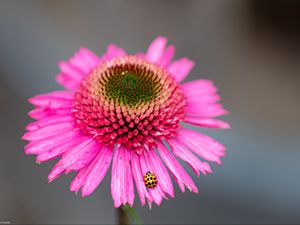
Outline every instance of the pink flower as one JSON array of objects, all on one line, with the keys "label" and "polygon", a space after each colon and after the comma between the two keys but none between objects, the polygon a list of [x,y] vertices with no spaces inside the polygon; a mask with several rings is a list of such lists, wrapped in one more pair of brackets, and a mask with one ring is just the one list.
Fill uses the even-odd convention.
[{"label": "pink flower", "polygon": [[[78,172],[70,186],[71,191],[77,192],[81,190],[82,196],[90,195],[100,184],[112,163],[111,176],[111,192],[115,207],[127,204],[134,205],[135,187],[143,206],[147,200],[150,206],[153,202],[160,206],[163,199],[174,196],[174,190],[169,171],[183,193],[186,187],[197,194],[198,189],[191,178],[176,158],[181,159],[191,166],[197,175],[213,172],[208,163],[201,161],[199,157],[206,161],[221,164],[220,158],[225,156],[225,147],[213,139],[203,134],[182,127],[182,123],[188,123],[199,127],[227,129],[230,124],[214,118],[226,114],[226,111],[219,102],[220,98],[212,81],[202,79],[180,84],[194,67],[194,62],[186,58],[173,61],[175,50],[174,45],[167,46],[167,38],[159,37],[150,44],[147,52],[134,55],[129,55],[122,49],[112,44],[108,46],[107,52],[103,56],[99,57],[87,49],[81,48],[67,61],[59,62],[60,73],[56,79],[66,90],[37,95],[28,101],[36,107],[28,115],[36,121],[26,126],[26,132],[22,138],[30,142],[25,146],[25,154],[37,154],[36,161],[39,163],[61,157],[48,176],[49,183],[64,173],[74,171]],[[143,178],[147,174],[151,174],[152,178]],[[170,145],[170,151],[165,145]]]}]

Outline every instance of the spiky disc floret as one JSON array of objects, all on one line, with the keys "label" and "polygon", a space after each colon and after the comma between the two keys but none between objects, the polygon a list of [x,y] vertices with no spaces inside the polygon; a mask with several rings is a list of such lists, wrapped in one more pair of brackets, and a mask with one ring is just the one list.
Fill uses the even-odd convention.
[{"label": "spiky disc floret", "polygon": [[180,87],[168,73],[167,71],[157,65],[148,62],[134,56],[126,56],[101,63],[98,67],[91,71],[89,75],[83,80],[80,87],[75,95],[73,113],[77,126],[85,133],[91,135],[99,141],[110,145],[119,144],[125,145],[127,148],[135,150],[139,154],[156,146],[155,139],[163,140],[175,135],[180,126],[179,122],[184,120],[186,100]]}]

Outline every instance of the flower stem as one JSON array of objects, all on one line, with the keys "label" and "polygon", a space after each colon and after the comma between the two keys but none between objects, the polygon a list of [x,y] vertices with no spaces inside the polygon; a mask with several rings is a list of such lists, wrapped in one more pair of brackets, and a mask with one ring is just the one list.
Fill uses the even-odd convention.
[{"label": "flower stem", "polygon": [[138,225],[142,225],[141,219],[140,218],[138,214],[133,207],[128,206],[130,205],[127,205],[117,208],[118,224],[121,225],[129,225],[130,220],[132,222],[133,222]]},{"label": "flower stem", "polygon": [[123,207],[119,207],[120,208],[117,208],[118,224],[121,225],[129,225],[129,218],[127,214],[124,210]]}]

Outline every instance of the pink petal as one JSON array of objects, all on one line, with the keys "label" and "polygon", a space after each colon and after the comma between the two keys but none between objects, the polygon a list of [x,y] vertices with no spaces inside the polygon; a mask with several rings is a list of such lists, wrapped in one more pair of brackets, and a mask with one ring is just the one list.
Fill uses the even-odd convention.
[{"label": "pink petal", "polygon": [[189,115],[199,117],[216,117],[228,114],[228,111],[224,109],[222,105],[220,104],[204,104],[190,103],[188,102],[186,109],[186,113]]},{"label": "pink petal", "polygon": [[74,125],[74,123],[69,121],[65,121],[67,122],[58,123],[49,125],[50,126],[43,127],[37,130],[30,131],[26,133],[22,136],[22,139],[27,140],[38,140],[53,136],[64,133],[71,130],[75,128]]},{"label": "pink petal", "polygon": [[57,75],[55,79],[57,83],[64,87],[66,89],[72,91],[76,91],[78,88],[80,84],[81,83],[76,80],[72,79],[71,77],[66,74],[62,73],[61,73]]},{"label": "pink petal", "polygon": [[112,197],[114,201],[114,205],[116,208],[121,206],[122,202],[123,187],[125,182],[124,181],[124,176],[123,178],[125,168],[124,161],[123,152],[124,152],[123,148],[120,148],[120,146],[116,146],[118,147],[116,148],[113,160],[111,176],[111,191]]},{"label": "pink petal", "polygon": [[115,58],[126,56],[128,54],[121,48],[120,48],[114,44],[110,44],[107,48],[107,49],[106,53],[102,56],[101,61],[107,61],[112,59]]},{"label": "pink petal", "polygon": [[99,64],[101,60],[100,57],[99,57],[91,51],[89,49],[85,48],[80,48],[80,50],[79,50],[86,63],[91,69],[95,67]]},{"label": "pink petal", "polygon": [[130,151],[123,147],[119,145],[118,145],[116,149],[113,161],[111,179],[111,191],[114,202],[114,205],[116,208],[121,206],[121,204],[126,205],[127,203],[132,206],[134,201],[134,191],[132,175],[130,165],[130,160],[131,156],[128,151]]},{"label": "pink petal", "polygon": [[85,182],[88,175],[91,170],[95,165],[97,162],[98,161],[94,159],[89,165],[79,170],[79,171],[73,180],[70,185],[70,191],[75,191],[77,195],[77,193]]},{"label": "pink petal", "polygon": [[163,67],[168,67],[170,64],[175,54],[175,47],[172,45],[171,45],[167,47],[164,52],[162,56],[161,57],[159,64]]},{"label": "pink petal", "polygon": [[71,64],[71,63],[64,61],[60,61],[58,64],[59,67],[62,74],[64,74],[75,81],[79,82],[77,83],[79,84],[84,77],[85,77],[86,73],[84,73],[76,67]]},{"label": "pink petal", "polygon": [[89,165],[87,170],[89,170],[89,172],[85,180],[85,182],[82,188],[82,196],[86,196],[91,194],[98,186],[102,181],[106,174],[109,168],[113,153],[114,150],[110,147],[104,146],[100,151],[93,161],[93,163]]},{"label": "pink petal", "polygon": [[[124,173],[125,175],[125,184],[124,189],[125,195],[124,194],[123,201],[123,205],[127,204],[127,203],[132,207],[134,203],[134,196],[135,196],[134,192],[134,188],[133,177],[130,165],[131,157],[130,150],[126,149],[124,149],[124,161],[126,165]],[[127,198],[125,198],[125,196],[126,194]]]},{"label": "pink petal", "polygon": [[31,118],[36,119],[41,119],[46,118],[50,116],[61,115],[69,115],[71,114],[71,110],[69,109],[60,109],[42,108],[38,108],[31,110],[28,114]]},{"label": "pink petal", "polygon": [[158,146],[158,150],[162,159],[173,175],[181,190],[183,193],[185,190],[184,185],[191,191],[198,193],[198,189],[191,178],[186,172],[184,169],[176,159],[169,151],[160,140],[158,143],[157,141]]},{"label": "pink petal", "polygon": [[185,146],[175,139],[169,139],[168,142],[173,151],[174,155],[188,163],[197,175],[198,176],[200,176],[200,172],[204,174],[208,173],[212,173],[212,169],[210,168],[209,164],[205,162],[201,162],[195,155],[188,150]]},{"label": "pink petal", "polygon": [[91,137],[84,137],[81,143],[72,149],[71,149],[65,153],[63,155],[60,161],[63,166],[66,170],[68,172],[73,170],[77,171],[84,167],[91,162],[102,147],[102,146],[103,145],[96,141]]},{"label": "pink petal", "polygon": [[178,131],[178,140],[180,140],[184,145],[197,154],[201,157],[209,161],[218,162],[216,163],[221,164],[220,157],[226,156],[225,155],[225,148],[222,144],[207,136],[199,133],[195,131],[183,128]]},{"label": "pink petal", "polygon": [[220,100],[220,95],[216,94],[217,90],[212,81],[208,80],[196,80],[183,84],[182,87],[184,93],[187,98],[187,114],[194,117],[215,117],[227,114],[228,113],[221,104],[215,103]]},{"label": "pink petal", "polygon": [[182,59],[175,61],[169,66],[169,71],[171,75],[178,83],[184,80],[186,77],[190,72],[194,66],[194,62],[186,58],[182,58]]},{"label": "pink petal", "polygon": [[170,46],[166,47],[167,43],[167,39],[164,37],[158,37],[152,42],[148,48],[146,55],[141,54],[141,58],[146,58],[149,62],[154,63],[156,63],[163,67],[168,67],[170,64],[174,56],[175,52],[175,48],[174,46]]},{"label": "pink petal", "polygon": [[200,80],[196,80],[192,81],[182,84],[182,88],[184,92],[184,93],[188,95],[188,97],[195,96],[203,95],[208,94],[213,94],[217,92],[217,89],[211,80],[199,79]]},{"label": "pink petal", "polygon": [[[160,185],[158,185],[154,188],[150,189],[148,189],[149,194],[152,196],[154,202],[158,205],[160,205],[162,202],[163,198],[167,198],[166,197]],[[156,167],[155,169],[153,165],[150,165],[149,161],[145,158],[145,154],[143,154],[139,156],[140,164],[143,175],[144,175],[149,171],[154,171],[154,174],[156,171]]]},{"label": "pink petal", "polygon": [[192,92],[191,90],[189,91],[184,90],[184,93],[188,100],[188,102],[192,103],[201,104],[212,104],[218,102],[220,100],[220,96],[217,94],[205,92],[203,93]]},{"label": "pink petal", "polygon": [[74,93],[67,91],[54,91],[52,92],[51,92],[34,96],[33,98],[29,99],[29,102],[33,101],[32,104],[35,104],[35,101],[38,105],[38,103],[44,100],[49,100],[58,98],[59,99],[69,100],[73,100],[74,96]]},{"label": "pink petal", "polygon": [[139,156],[133,151],[131,151],[131,168],[137,189],[140,199],[142,205],[146,204],[145,203],[145,198],[147,198],[149,202],[152,202],[153,200],[151,196],[148,192],[145,186],[143,179],[143,174],[141,170],[140,165]]},{"label": "pink petal", "polygon": [[141,59],[145,59],[146,57],[145,53],[143,53],[139,52],[141,53],[136,53],[135,55],[136,57]]},{"label": "pink petal", "polygon": [[150,45],[148,48],[146,55],[146,57],[150,62],[155,63],[159,63],[164,53],[164,49],[165,49],[167,43],[167,39],[164,37],[157,37]]},{"label": "pink petal", "polygon": [[58,162],[58,164],[57,162],[51,171],[48,176],[48,181],[49,183],[56,179],[57,178],[64,172],[65,168]]},{"label": "pink petal", "polygon": [[89,153],[93,151],[100,150],[101,146],[99,148],[99,143],[93,140],[92,138],[88,137],[84,137],[81,143],[69,151],[65,153],[52,170],[48,176],[49,182],[53,181],[55,179],[62,173],[66,170],[68,173],[71,169],[70,168],[74,167],[75,164],[77,170],[79,170],[88,164],[93,158],[88,157],[87,158],[85,154],[90,155]]},{"label": "pink petal", "polygon": [[25,146],[25,153],[28,154],[41,154],[49,151],[52,149],[54,149],[60,145],[62,145],[66,143],[67,142],[71,142],[78,137],[79,137],[83,134],[77,130],[70,130],[63,135],[59,134],[55,136],[53,136],[40,140],[35,141],[31,141],[30,143]]},{"label": "pink petal", "polygon": [[212,128],[226,129],[230,128],[230,124],[221,120],[207,118],[203,118],[188,116],[187,114],[184,121],[188,123],[203,127]]},{"label": "pink petal", "polygon": [[80,144],[82,140],[82,136],[80,135],[78,135],[78,136],[70,138],[67,138],[63,141],[57,143],[56,146],[49,148],[48,146],[47,149],[49,150],[41,152],[37,157],[35,161],[40,163],[46,161],[53,159],[63,154],[71,149],[75,148],[76,146]]},{"label": "pink petal", "polygon": [[150,167],[153,168],[152,172],[154,172],[156,174],[158,183],[157,185],[159,185],[163,191],[169,195],[169,196],[174,197],[174,190],[171,178],[170,177],[167,170],[159,157],[155,151],[156,150],[151,150],[144,153],[145,157],[148,162]]},{"label": "pink petal", "polygon": [[76,68],[84,74],[85,77],[88,73],[89,73],[91,69],[95,68],[100,61],[100,57],[97,61],[99,62],[95,62],[94,64],[91,64],[91,63],[88,58],[87,58],[85,54],[86,54],[88,50],[89,52],[94,56],[92,57],[96,57],[97,56],[89,51],[89,50],[82,48],[80,48],[74,55],[74,56],[69,59],[69,63],[75,68]]},{"label": "pink petal", "polygon": [[33,122],[29,124],[25,127],[26,130],[31,131],[36,130],[49,125],[64,122],[69,121],[73,121],[74,119],[71,115],[63,116],[58,115],[60,116],[55,115],[57,116],[52,116],[44,118],[40,120]]},{"label": "pink petal", "polygon": [[49,100],[35,101],[37,100],[32,98],[28,100],[30,101],[30,103],[35,105],[37,107],[43,107],[51,109],[68,109],[72,108],[72,102],[71,100],[57,99],[59,98]]},{"label": "pink petal", "polygon": [[63,86],[67,89],[74,91],[78,88],[82,79],[94,68],[100,63],[100,58],[94,54],[94,53],[89,50],[85,48],[80,48],[69,60],[65,62],[61,61],[59,64],[60,70],[61,68],[61,72],[56,78],[57,82]]}]

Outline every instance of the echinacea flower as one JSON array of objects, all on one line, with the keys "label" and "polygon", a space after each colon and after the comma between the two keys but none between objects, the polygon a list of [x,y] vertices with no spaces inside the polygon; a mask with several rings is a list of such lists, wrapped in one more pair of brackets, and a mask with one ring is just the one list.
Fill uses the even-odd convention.
[{"label": "echinacea flower", "polygon": [[226,114],[226,110],[218,102],[220,98],[212,81],[201,79],[181,84],[194,66],[194,62],[186,58],[173,61],[175,50],[174,45],[167,46],[167,38],[159,37],[150,44],[146,53],[130,55],[113,44],[109,45],[106,53],[100,57],[85,48],[81,48],[67,61],[59,62],[60,73],[56,79],[66,90],[52,92],[35,96],[28,101],[36,107],[28,115],[37,120],[26,126],[26,132],[22,138],[29,141],[25,148],[25,154],[37,154],[36,161],[39,163],[60,157],[58,161],[48,176],[49,181],[53,181],[63,173],[78,171],[70,186],[71,191],[77,192],[81,190],[82,196],[90,195],[100,184],[112,164],[111,175],[111,191],[115,208],[127,204],[134,205],[135,187],[143,206],[147,200],[150,206],[153,202],[160,206],[163,199],[174,196],[174,189],[170,173],[183,193],[186,186],[190,191],[198,193],[198,189],[189,175],[176,158],[185,161],[199,175],[213,172],[208,163],[200,160],[201,158],[209,162],[221,163],[220,157],[225,156],[225,147],[214,139],[193,130],[181,127],[184,122],[198,127],[228,129],[230,124],[214,118]]}]

